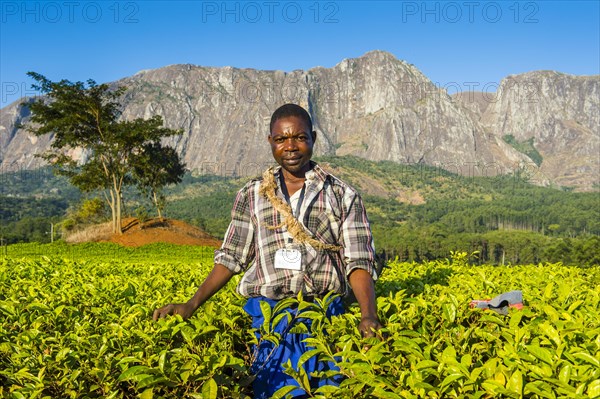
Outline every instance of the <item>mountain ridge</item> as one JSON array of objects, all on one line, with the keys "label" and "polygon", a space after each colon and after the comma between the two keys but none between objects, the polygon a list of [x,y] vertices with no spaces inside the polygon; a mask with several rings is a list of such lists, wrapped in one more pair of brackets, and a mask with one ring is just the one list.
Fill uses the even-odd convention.
[{"label": "mountain ridge", "polygon": [[[464,94],[449,95],[446,91],[435,86],[418,68],[383,51],[373,50],[360,57],[344,59],[331,68],[318,66],[305,70],[283,71],[228,67],[209,67],[180,64],[142,71],[112,83],[126,85],[129,89],[123,98],[123,119],[162,115],[166,126],[184,130],[182,135],[168,139],[166,143],[176,148],[190,169],[200,173],[254,175],[272,162],[266,139],[269,118],[275,108],[285,102],[295,102],[309,109],[317,132],[316,155],[353,155],[368,159],[433,165],[464,175],[493,175],[510,173],[521,169],[535,177],[534,182],[543,185],[574,186],[577,190],[588,191],[598,186],[600,138],[597,127],[600,123],[600,103],[597,99],[600,92],[599,76],[576,76],[553,71],[536,71],[507,76],[500,84],[497,92],[479,94],[479,105],[467,102]],[[14,103],[0,110],[0,167],[2,171],[35,168],[41,161],[33,156],[48,147],[51,137],[35,138],[15,126],[27,121],[28,112]],[[531,140],[531,144],[542,156],[539,168],[530,157],[505,141],[508,134],[520,142]]]}]

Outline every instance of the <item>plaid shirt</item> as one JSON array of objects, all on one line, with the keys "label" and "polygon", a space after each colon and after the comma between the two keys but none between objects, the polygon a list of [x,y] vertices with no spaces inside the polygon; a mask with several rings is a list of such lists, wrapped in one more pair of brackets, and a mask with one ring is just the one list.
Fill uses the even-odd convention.
[{"label": "plaid shirt", "polygon": [[[232,219],[227,231],[221,248],[215,251],[214,261],[225,266],[234,273],[246,271],[238,286],[238,292],[245,297],[262,296],[276,300],[296,295],[301,291],[306,295],[320,295],[331,291],[344,295],[348,289],[347,277],[354,269],[365,269],[376,280],[375,254],[372,234],[363,203],[358,193],[351,187],[322,169],[315,163],[311,161],[312,169],[306,173],[305,195],[297,218],[312,235],[316,239],[324,243],[339,245],[343,248],[339,252],[315,249],[308,244],[301,245],[303,270],[274,269],[275,254],[278,249],[285,248],[291,237],[284,227],[274,230],[265,227],[279,225],[282,221],[281,216],[271,205],[267,199],[259,195],[260,178],[251,180],[238,192],[232,211]],[[284,200],[279,181],[280,166],[275,171],[275,180],[278,184],[277,195]]]}]

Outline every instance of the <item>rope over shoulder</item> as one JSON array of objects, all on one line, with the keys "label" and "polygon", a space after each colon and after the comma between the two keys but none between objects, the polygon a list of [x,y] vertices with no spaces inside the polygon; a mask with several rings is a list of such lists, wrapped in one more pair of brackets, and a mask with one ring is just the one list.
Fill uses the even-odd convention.
[{"label": "rope over shoulder", "polygon": [[315,239],[309,235],[304,227],[294,216],[290,205],[276,195],[277,184],[274,175],[274,168],[271,167],[262,174],[262,181],[259,190],[259,194],[269,200],[275,210],[281,214],[283,218],[283,222],[276,226],[265,225],[266,228],[273,230],[285,227],[295,241],[304,244],[309,244],[314,248],[320,250],[339,251],[343,247],[335,245],[323,243]]}]

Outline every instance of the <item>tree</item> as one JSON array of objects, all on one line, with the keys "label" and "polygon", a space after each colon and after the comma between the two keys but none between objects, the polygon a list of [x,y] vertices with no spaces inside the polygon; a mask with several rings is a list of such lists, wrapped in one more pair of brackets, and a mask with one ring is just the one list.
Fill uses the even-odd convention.
[{"label": "tree", "polygon": [[181,161],[176,151],[171,147],[162,147],[160,143],[152,142],[144,145],[142,151],[133,158],[133,174],[137,185],[141,192],[148,196],[157,208],[158,217],[162,220],[162,211],[165,205],[165,197],[161,190],[166,185],[179,183],[185,172],[185,166]]},{"label": "tree", "polygon": [[87,225],[99,223],[106,221],[108,217],[106,205],[105,201],[100,198],[96,197],[91,199],[85,199],[80,203],[71,207],[67,210],[66,218],[62,221],[61,225],[63,232],[69,232],[79,225]]},{"label": "tree", "polygon": [[[54,83],[35,71],[27,74],[38,83],[31,86],[45,95],[22,104],[29,108],[32,114],[27,130],[38,136],[53,134],[52,148],[40,156],[53,166],[57,174],[68,176],[72,184],[84,191],[102,190],[112,214],[113,232],[122,233],[121,220],[122,190],[124,186],[132,183],[133,171],[133,159],[152,143],[160,146],[160,140],[165,137],[181,134],[181,131],[164,128],[162,118],[156,115],[150,119],[120,120],[121,110],[119,100],[126,90],[123,86],[112,88],[106,84],[97,85],[95,81],[89,79],[86,83],[64,80]],[[76,157],[78,150],[82,153],[82,157]]]}]

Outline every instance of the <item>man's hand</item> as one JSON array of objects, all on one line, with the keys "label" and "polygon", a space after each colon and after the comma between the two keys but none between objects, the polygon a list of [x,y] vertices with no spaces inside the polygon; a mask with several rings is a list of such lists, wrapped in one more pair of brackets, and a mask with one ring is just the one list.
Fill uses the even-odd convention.
[{"label": "man's hand", "polygon": [[186,303],[169,304],[155,310],[153,314],[153,320],[156,321],[160,318],[163,318],[168,315],[173,315],[177,314],[181,315],[183,319],[187,319],[193,315],[195,309],[186,302]]},{"label": "man's hand", "polygon": [[155,321],[168,315],[172,315],[177,314],[181,315],[183,319],[187,319],[192,316],[195,311],[199,307],[226,284],[230,280],[233,275],[231,271],[221,264],[215,264],[214,268],[197,290],[193,297],[186,303],[169,304],[160,308],[155,310],[153,314],[153,320]]},{"label": "man's hand", "polygon": [[376,317],[365,317],[361,319],[358,328],[361,333],[362,337],[367,338],[374,337],[376,336],[375,332],[382,328],[382,327],[379,321]]},{"label": "man's hand", "polygon": [[375,293],[373,280],[371,276],[366,270],[356,269],[349,275],[349,281],[361,310],[361,320],[358,328],[363,337],[373,337],[376,335],[373,330],[377,331],[382,327],[378,319],[377,314]]}]

